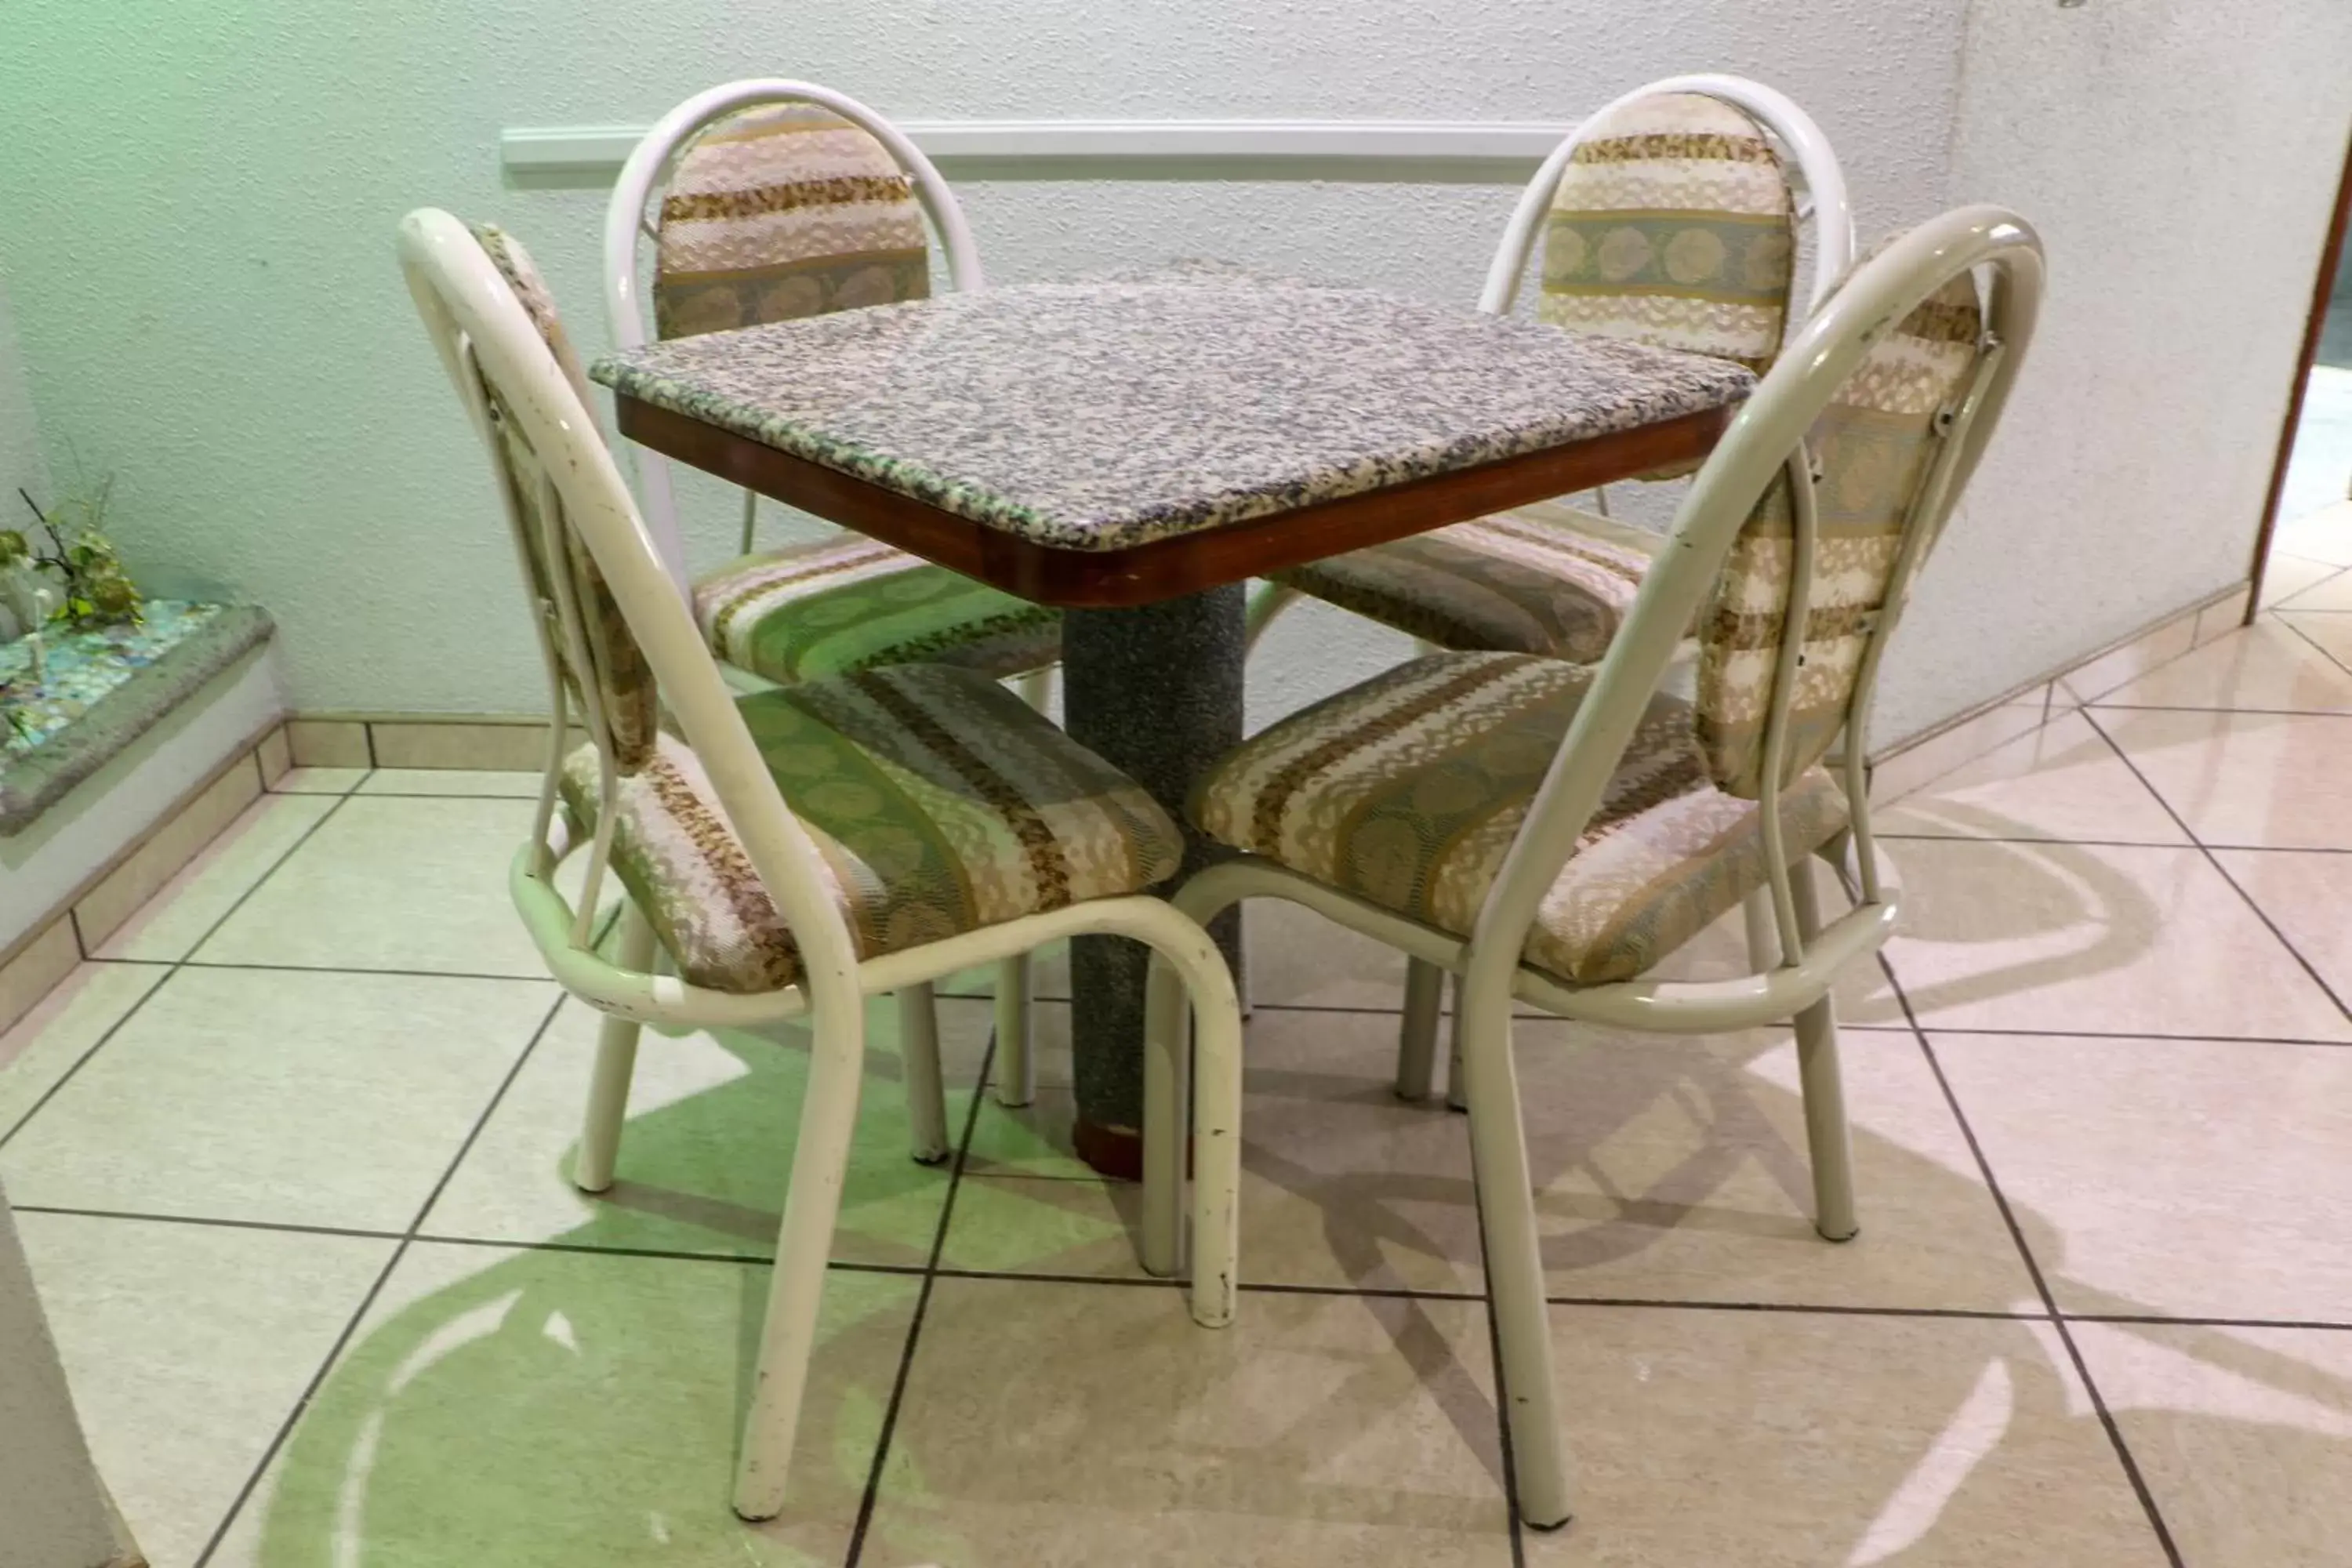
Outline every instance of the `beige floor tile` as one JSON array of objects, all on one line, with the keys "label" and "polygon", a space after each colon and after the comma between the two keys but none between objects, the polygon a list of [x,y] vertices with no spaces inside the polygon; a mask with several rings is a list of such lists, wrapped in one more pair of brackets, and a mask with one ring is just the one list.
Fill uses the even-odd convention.
[{"label": "beige floor tile", "polygon": [[617,1568],[658,1563],[687,1568],[811,1568],[845,1560],[920,1282],[911,1278],[836,1273],[828,1283],[785,1516],[758,1527],[739,1522],[728,1506],[739,1433],[766,1288],[766,1269],[729,1263],[418,1245],[405,1254],[212,1561],[217,1568],[398,1564],[531,1568]]},{"label": "beige floor tile", "polygon": [[2340,1562],[2352,1527],[2352,1335],[2341,1331],[2083,1324],[2073,1332],[2186,1561],[2196,1564],[2263,1564],[2274,1568],[2321,1568]]},{"label": "beige floor tile", "polygon": [[[424,1232],[435,1236],[631,1249],[677,1250],[772,1258],[795,1142],[807,1059],[805,1033],[794,1026],[666,1037],[648,1029],[642,1037],[614,1186],[593,1198],[570,1183],[601,1016],[576,1001],[568,1000],[425,1220]],[[869,1005],[867,1070],[834,1255],[843,1261],[920,1266],[928,1261],[951,1177],[949,1167],[918,1165],[911,1157],[894,1004],[885,997]],[[941,1002],[950,1136],[961,1135],[991,1025],[986,1003]]]},{"label": "beige floor tile", "polygon": [[2216,853],[2225,869],[2339,998],[2352,1003],[2352,857],[2339,854],[2224,850]]},{"label": "beige floor tile", "polygon": [[1247,1295],[1234,1326],[1214,1333],[1192,1325],[1179,1290],[945,1279],[938,1283],[926,1314],[865,1555],[867,1563],[952,1564],[959,1568],[1095,1568],[1101,1563],[1299,1565],[1499,1568],[1511,1562],[1485,1309],[1475,1302]]},{"label": "beige floor tile", "polygon": [[392,1254],[391,1241],[21,1212],[16,1218],[96,1464],[150,1562],[161,1568],[185,1568],[195,1562]]},{"label": "beige floor tile", "polygon": [[1527,1561],[1533,1568],[1902,1566],[1906,1568],[2158,1568],[2166,1560],[2081,1384],[2046,1323],[1556,1306],[1551,1315],[1577,1516],[1560,1532],[1528,1534]]},{"label": "beige floor tile", "polygon": [[331,797],[313,795],[266,795],[257,799],[140,908],[128,912],[95,952],[99,958],[168,962],[183,959],[338,803]]},{"label": "beige floor tile", "polygon": [[1936,1036],[1938,1054],[1962,1108],[2063,1310],[2252,1319],[2343,1321],[2352,1314],[2352,1053],[2336,1047],[2231,1041]]},{"label": "beige floor tile", "polygon": [[146,838],[75,902],[75,917],[82,942],[95,956],[129,917],[147,904],[182,870],[243,816],[262,795],[259,774],[251,758],[241,758],[213,783],[152,828]]},{"label": "beige floor tile", "polygon": [[2274,536],[2273,548],[2279,552],[2352,568],[2352,500],[2341,501],[2281,524]]},{"label": "beige floor tile", "polygon": [[[1643,1038],[1529,1019],[1516,1033],[1550,1289],[1558,1296],[2004,1310],[2032,1296],[2032,1282],[1915,1040],[1906,1034],[1850,1031],[1843,1053],[1864,1237],[1843,1247],[1823,1242],[1811,1229],[1812,1198],[1792,1046],[1769,1034],[1703,1041]],[[1244,1119],[1242,1279],[1251,1283],[1478,1290],[1483,1276],[1465,1118],[1395,1100],[1389,1088],[1389,1045],[1345,1015],[1262,1015],[1254,1028]],[[1136,1190],[1084,1177],[1057,1132],[1065,1123],[1040,1096],[1048,1131],[1027,1131],[999,1107],[985,1106],[966,1173],[942,1260],[975,1270],[1135,1278]]]},{"label": "beige floor tile", "polygon": [[415,1217],[555,1000],[550,983],[182,968],[0,1149],[0,1170],[14,1201],[24,1205],[363,1228],[402,1229]]},{"label": "beige floor tile", "polygon": [[[2277,619],[2315,645],[2340,665],[2352,665],[2352,616],[2344,613],[2352,604],[2344,604],[2331,609],[2317,604],[2307,605],[2296,604],[2273,612]],[[2344,595],[2344,598],[2352,599],[2352,595]]]},{"label": "beige floor tile", "polygon": [[2300,711],[2337,711],[2352,709],[2352,674],[2289,627],[2268,616],[2251,628],[2218,639],[2096,699],[2099,706],[2222,708]]},{"label": "beige floor tile", "polygon": [[348,794],[365,779],[371,770],[364,767],[294,767],[271,783],[268,787],[273,793],[339,795]]},{"label": "beige floor tile", "polygon": [[506,892],[508,864],[529,831],[532,805],[515,800],[352,798],[302,845],[194,955],[197,962],[535,976],[546,972]]},{"label": "beige floor tile", "polygon": [[369,775],[357,788],[362,795],[482,796],[536,799],[541,792],[544,774],[535,772],[424,768],[380,768]]},{"label": "beige floor tile", "polygon": [[[2352,1040],[2352,1026],[2200,850],[2187,848],[1918,840],[1899,845],[1903,898],[1901,924],[1886,955],[1921,1022],[1948,1029],[2182,1035]],[[1874,1004],[1847,1016],[1882,1022]]]},{"label": "beige floor tile", "polygon": [[2295,612],[2352,610],[2352,573],[2343,568],[2283,554],[2274,556],[2271,565],[2272,578],[2265,589],[2264,608],[2282,605]]},{"label": "beige floor tile", "polygon": [[2352,778],[2352,716],[2165,710],[2104,713],[2099,721],[2147,782],[2204,843],[2283,848],[2352,848],[2352,812],[2347,812],[2347,778]]},{"label": "beige floor tile", "polygon": [[2085,719],[2072,712],[2056,714],[2046,727],[2018,739],[1906,798],[1875,818],[1881,834],[1931,837],[2120,841],[2178,844],[2189,841],[2179,825]]},{"label": "beige floor tile", "polygon": [[57,1082],[166,976],[167,969],[150,965],[84,963],[72,970],[31,1013],[0,1035],[0,1140],[4,1138]]}]

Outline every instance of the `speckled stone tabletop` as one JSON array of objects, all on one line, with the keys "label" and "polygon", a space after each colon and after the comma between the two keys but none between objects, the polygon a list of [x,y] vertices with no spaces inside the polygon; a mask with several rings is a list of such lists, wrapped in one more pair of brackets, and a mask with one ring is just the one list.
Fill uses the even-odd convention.
[{"label": "speckled stone tabletop", "polygon": [[1747,396],[1754,378],[1732,364],[1364,290],[1202,276],[1164,280],[1138,277],[1003,288],[687,338],[605,357],[592,374],[616,392],[720,427],[1049,547],[1102,552],[1213,528],[1729,405]]}]

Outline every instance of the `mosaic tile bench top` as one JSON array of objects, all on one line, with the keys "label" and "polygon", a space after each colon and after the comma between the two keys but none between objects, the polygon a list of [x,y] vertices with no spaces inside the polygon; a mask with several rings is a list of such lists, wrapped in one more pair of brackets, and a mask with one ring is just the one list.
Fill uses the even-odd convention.
[{"label": "mosaic tile bench top", "polygon": [[1191,275],[1007,287],[690,337],[604,357],[592,374],[616,391],[1050,547],[1100,552],[1213,528],[1730,405],[1748,395],[1754,378],[1728,363],[1356,289],[1267,283],[1194,267]]},{"label": "mosaic tile bench top", "polygon": [[0,721],[0,837],[13,834],[130,743],[180,701],[270,635],[271,622],[256,607],[149,601],[142,624],[46,633],[43,679],[33,680],[31,644],[24,638],[0,645],[0,701],[17,722]]}]

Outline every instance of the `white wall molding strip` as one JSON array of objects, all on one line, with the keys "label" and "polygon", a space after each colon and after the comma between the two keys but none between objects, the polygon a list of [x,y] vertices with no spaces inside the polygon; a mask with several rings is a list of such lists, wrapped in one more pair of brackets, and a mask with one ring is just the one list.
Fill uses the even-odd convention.
[{"label": "white wall molding strip", "polygon": [[[1381,182],[1514,184],[1525,179],[1571,128],[1568,124],[1372,121],[914,121],[902,128],[950,176],[969,179],[1052,179],[1342,180]],[[523,184],[609,181],[645,132],[642,126],[508,127],[500,135],[501,167],[509,178]]]}]

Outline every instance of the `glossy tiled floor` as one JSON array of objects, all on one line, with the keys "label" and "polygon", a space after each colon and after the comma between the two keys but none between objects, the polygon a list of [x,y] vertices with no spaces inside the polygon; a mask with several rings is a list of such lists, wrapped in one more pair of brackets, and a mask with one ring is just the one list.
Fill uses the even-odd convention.
[{"label": "glossy tiled floor", "polygon": [[594,1024],[541,977],[503,900],[500,867],[529,814],[515,775],[315,772],[291,775],[0,1048],[0,1161],[103,1468],[156,1563],[310,1568],[717,1563],[1628,1565],[2273,1565],[2339,1563],[2352,1527],[2352,514],[2289,534],[2280,604],[2260,626],[2156,668],[1929,788],[1887,816],[1908,899],[1903,936],[1843,996],[1864,1233],[1839,1248],[1811,1236],[1792,1052],[1783,1033],[1659,1043],[1528,1019],[1519,1028],[1580,1516],[1552,1537],[1515,1532],[1463,1122],[1387,1092],[1396,969],[1370,949],[1270,910],[1253,924],[1260,1010],[1252,1028],[1242,1320],[1213,1336],[1132,1264],[1130,1193],[1092,1181],[1066,1152],[1065,1007],[1045,1003],[1045,1090],[1018,1115],[984,1098],[989,1005],[976,992],[944,1002],[961,1154],[945,1171],[908,1163],[890,1014],[883,1006],[791,1515],[761,1530],[736,1524],[725,1499],[803,1069],[790,1033],[654,1041],[643,1055],[617,1187],[591,1202],[565,1182]]}]

